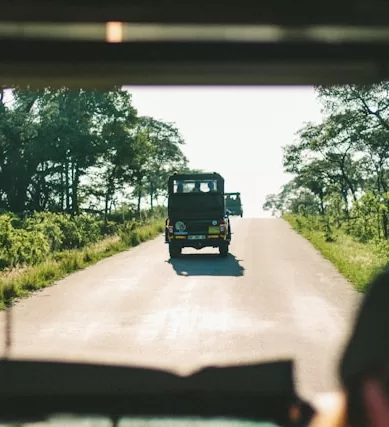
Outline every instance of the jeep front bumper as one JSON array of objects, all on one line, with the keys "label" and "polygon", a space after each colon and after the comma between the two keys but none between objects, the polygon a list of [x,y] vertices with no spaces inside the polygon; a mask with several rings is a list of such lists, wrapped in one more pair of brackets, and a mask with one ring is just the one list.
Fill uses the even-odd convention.
[{"label": "jeep front bumper", "polygon": [[176,244],[181,247],[190,247],[194,248],[211,247],[219,247],[223,243],[229,242],[226,235],[204,235],[198,234],[178,235],[174,234],[169,236],[168,237],[165,243],[172,243]]}]

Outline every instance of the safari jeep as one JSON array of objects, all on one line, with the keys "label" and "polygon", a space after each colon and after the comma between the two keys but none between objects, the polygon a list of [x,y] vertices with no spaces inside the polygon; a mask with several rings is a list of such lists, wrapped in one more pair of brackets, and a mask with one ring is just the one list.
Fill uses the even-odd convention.
[{"label": "safari jeep", "polygon": [[225,208],[224,193],[224,178],[216,173],[204,173],[200,174],[175,174],[169,177],[168,184],[168,218],[166,222],[165,242],[169,245],[169,253],[171,258],[179,257],[183,248],[188,247],[198,249],[209,247],[219,248],[220,255],[224,257],[228,255],[231,238],[231,231],[230,222]]},{"label": "safari jeep", "polygon": [[230,215],[234,215],[238,216],[243,217],[243,210],[239,192],[234,192],[236,193],[225,193],[225,197],[226,209],[229,211]]}]

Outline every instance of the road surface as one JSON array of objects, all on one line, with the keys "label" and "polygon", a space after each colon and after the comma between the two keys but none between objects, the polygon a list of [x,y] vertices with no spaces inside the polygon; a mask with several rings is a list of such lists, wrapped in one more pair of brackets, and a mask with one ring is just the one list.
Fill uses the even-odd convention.
[{"label": "road surface", "polygon": [[[206,364],[248,363],[278,358],[297,358],[296,376],[302,395],[310,398],[318,392],[333,390],[336,386],[336,364],[341,346],[349,330],[350,322],[361,297],[307,241],[295,233],[287,223],[280,219],[265,219],[233,218],[233,241],[228,259],[219,258],[217,249],[207,248],[200,251],[185,249],[183,258],[169,261],[168,250],[162,235],[137,247],[104,260],[85,270],[76,273],[16,304],[12,312],[12,357],[26,357],[121,363],[162,367],[185,375]],[[0,350],[4,352],[4,311],[0,315]]]}]

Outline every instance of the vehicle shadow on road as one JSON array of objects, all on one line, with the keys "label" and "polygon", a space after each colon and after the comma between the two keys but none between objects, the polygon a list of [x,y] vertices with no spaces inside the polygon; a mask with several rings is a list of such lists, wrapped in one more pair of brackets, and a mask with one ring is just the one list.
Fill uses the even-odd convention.
[{"label": "vehicle shadow on road", "polygon": [[184,254],[177,258],[169,259],[167,262],[171,264],[177,275],[186,276],[198,276],[202,275],[207,276],[244,276],[244,267],[240,265],[239,261],[234,255],[230,254],[225,258],[221,258],[218,254]]}]

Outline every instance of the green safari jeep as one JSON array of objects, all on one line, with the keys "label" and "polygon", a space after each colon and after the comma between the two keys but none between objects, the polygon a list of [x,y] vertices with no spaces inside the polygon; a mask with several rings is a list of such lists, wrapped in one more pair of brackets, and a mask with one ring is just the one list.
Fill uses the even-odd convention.
[{"label": "green safari jeep", "polygon": [[169,245],[169,253],[171,258],[179,257],[183,248],[188,247],[199,249],[206,247],[218,248],[221,256],[226,257],[229,252],[229,245],[231,241],[231,226],[228,214],[226,212],[224,197],[224,178],[218,173],[202,173],[200,174],[175,174],[169,177],[168,184],[168,217],[166,221],[165,243]]}]

